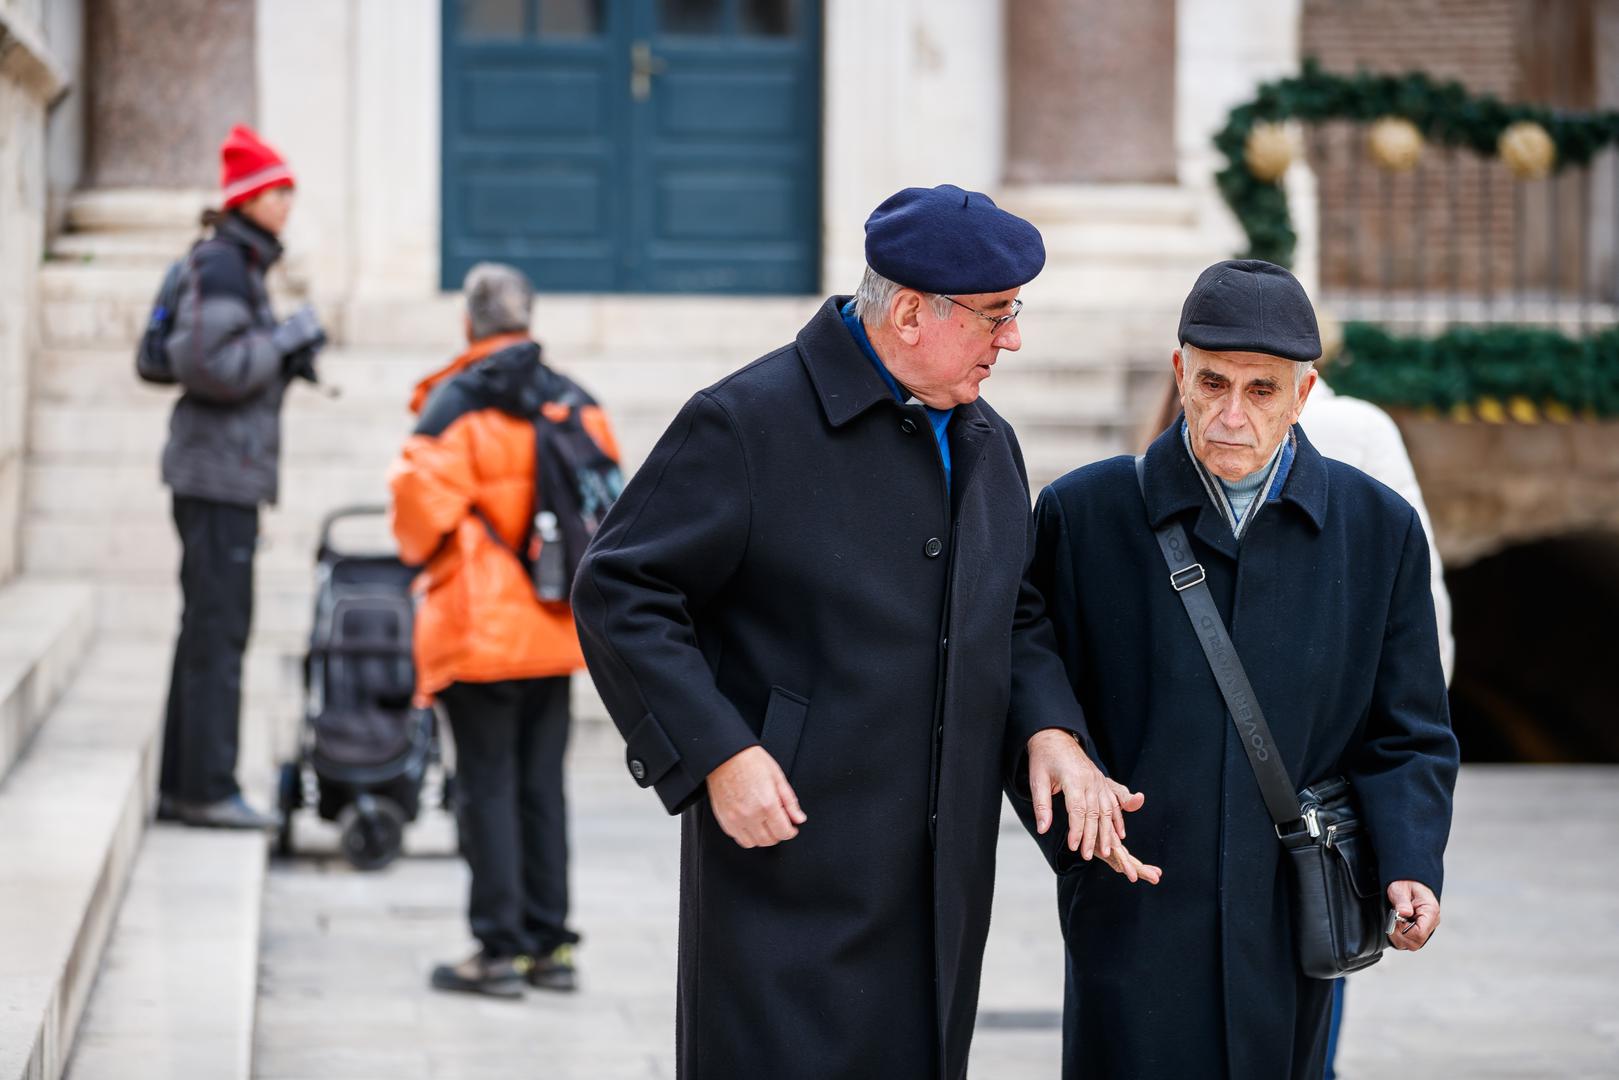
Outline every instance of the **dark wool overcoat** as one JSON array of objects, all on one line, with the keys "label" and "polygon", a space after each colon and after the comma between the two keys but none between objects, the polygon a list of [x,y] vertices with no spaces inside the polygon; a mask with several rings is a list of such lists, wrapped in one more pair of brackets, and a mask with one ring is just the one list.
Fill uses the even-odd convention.
[{"label": "dark wool overcoat", "polygon": [[[1078,713],[1037,601],[1021,584],[1032,546],[1028,488],[1012,429],[983,401],[957,408],[948,428],[954,477],[948,492],[938,448],[921,405],[899,405],[844,324],[833,297],[790,344],[697,394],[684,407],[611,511],[581,566],[572,599],[588,666],[626,743],[630,774],[683,816],[678,1031],[679,1075],[690,1080],[962,1077],[965,1071],[990,913],[1001,792],[1036,729],[1076,724]],[[744,850],[721,831],[704,796],[707,773],[743,748],[760,743],[782,764],[808,818],[797,837],[773,848]],[[1008,724],[1010,668],[1055,690]]]},{"label": "dark wool overcoat", "polygon": [[1098,862],[1079,863],[1045,842],[1061,873],[1059,901],[1069,952],[1064,1075],[1066,1079],[1321,1078],[1332,984],[1299,975],[1282,853],[1250,766],[1150,528],[1177,518],[1188,534],[1291,776],[1299,786],[1343,774],[1355,784],[1379,859],[1382,884],[1410,878],[1439,891],[1459,752],[1450,725],[1429,583],[1427,542],[1416,514],[1397,494],[1350,466],[1323,458],[1296,427],[1296,457],[1278,497],[1260,507],[1239,544],[1202,485],[1175,423],[1146,454],[1147,503],[1143,502],[1131,457],[1115,458],[1071,472],[1043,491],[1036,509],[1037,550],[1030,577],[1047,599],[1059,647],[1103,767],[1147,800],[1126,822],[1131,852],[1164,869],[1159,886],[1132,885]]}]

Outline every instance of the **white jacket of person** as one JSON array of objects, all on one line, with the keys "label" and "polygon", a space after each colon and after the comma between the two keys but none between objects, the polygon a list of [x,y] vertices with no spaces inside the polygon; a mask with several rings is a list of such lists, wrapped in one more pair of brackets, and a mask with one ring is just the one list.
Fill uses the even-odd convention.
[{"label": "white jacket of person", "polygon": [[1431,586],[1437,621],[1442,664],[1447,685],[1454,669],[1454,642],[1451,630],[1451,607],[1429,515],[1410,459],[1397,425],[1387,413],[1367,401],[1337,394],[1319,379],[1307,402],[1300,421],[1311,442],[1321,454],[1358,468],[1398,493],[1416,509],[1428,539],[1430,551]]}]

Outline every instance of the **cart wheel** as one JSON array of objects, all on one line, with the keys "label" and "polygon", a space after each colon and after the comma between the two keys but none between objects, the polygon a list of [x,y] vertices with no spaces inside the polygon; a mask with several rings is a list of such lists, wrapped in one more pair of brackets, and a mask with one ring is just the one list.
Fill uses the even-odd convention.
[{"label": "cart wheel", "polygon": [[403,811],[393,800],[380,796],[362,795],[353,803],[345,807],[339,816],[338,823],[342,829],[341,844],[344,855],[352,866],[361,871],[379,870],[390,864],[400,853],[406,820]]},{"label": "cart wheel", "polygon": [[296,762],[287,762],[281,766],[278,778],[277,793],[277,805],[280,815],[280,823],[277,830],[275,849],[277,855],[285,857],[294,854],[293,837],[293,816],[301,804],[301,774]]}]

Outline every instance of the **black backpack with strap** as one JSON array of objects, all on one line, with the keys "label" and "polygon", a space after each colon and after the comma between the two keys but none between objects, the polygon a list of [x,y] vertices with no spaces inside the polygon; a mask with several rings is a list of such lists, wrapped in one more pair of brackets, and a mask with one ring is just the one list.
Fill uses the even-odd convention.
[{"label": "black backpack with strap", "polygon": [[166,270],[149,314],[146,326],[138,342],[135,360],[136,373],[141,380],[158,385],[172,385],[177,382],[167,345],[174,323],[181,295],[188,282],[192,255],[196,250],[194,245],[185,256],[172,262]]},{"label": "black backpack with strap", "polygon": [[532,394],[524,393],[525,411],[535,426],[537,498],[524,561],[540,601],[549,603],[568,601],[579,562],[611,506],[622,492],[624,481],[618,463],[599,446],[583,425],[581,410],[597,404],[581,387],[541,363]]}]

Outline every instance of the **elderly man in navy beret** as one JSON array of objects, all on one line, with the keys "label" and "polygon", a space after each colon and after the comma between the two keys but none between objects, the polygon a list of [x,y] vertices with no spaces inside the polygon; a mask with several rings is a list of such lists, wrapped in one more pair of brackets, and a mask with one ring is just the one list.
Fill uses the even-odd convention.
[{"label": "elderly man in navy beret", "polygon": [[[833,296],[791,342],[698,393],[686,404],[609,514],[580,568],[572,600],[588,666],[625,741],[628,773],[683,818],[677,1067],[685,1080],[824,1080],[829,1077],[958,1078],[965,1074],[991,903],[1001,790],[1008,783],[1027,801],[1039,828],[1134,879],[1158,873],[1135,862],[1100,819],[1139,807],[1142,799],[1102,776],[1081,749],[1085,729],[1037,597],[1022,581],[1032,546],[1027,478],[1014,431],[979,395],[1001,354],[1020,348],[1018,291],[1045,263],[1039,232],[980,194],[951,186],[899,191],[867,220],[867,272],[855,296]],[[1009,716],[1010,682],[1016,676],[1033,704]],[[1066,795],[1067,820],[1052,827],[1053,794]]]},{"label": "elderly man in navy beret", "polygon": [[[1333,983],[1305,975],[1280,837],[1311,828],[1294,793],[1336,778],[1348,779],[1364,828],[1341,837],[1336,855],[1360,867],[1356,889],[1388,897],[1396,949],[1420,950],[1435,930],[1458,755],[1449,720],[1423,528],[1412,506],[1366,474],[1318,454],[1296,422],[1317,378],[1312,368],[1321,351],[1314,310],[1297,279],[1279,266],[1252,260],[1219,263],[1202,274],[1185,302],[1173,364],[1183,410],[1138,462],[1124,456],[1078,469],[1050,485],[1038,499],[1031,584],[1048,602],[1057,643],[1101,764],[1118,780],[1153,794],[1129,825],[1133,847],[1171,870],[1156,890],[1132,891],[1045,843],[1060,872],[1059,901],[1069,955],[1064,1078],[1280,1078],[1321,1080]],[[1228,710],[1221,680],[1233,687],[1241,731]],[[1247,675],[1247,692],[1230,675],[1233,652]],[[1018,688],[1012,710],[1031,707]]]}]

